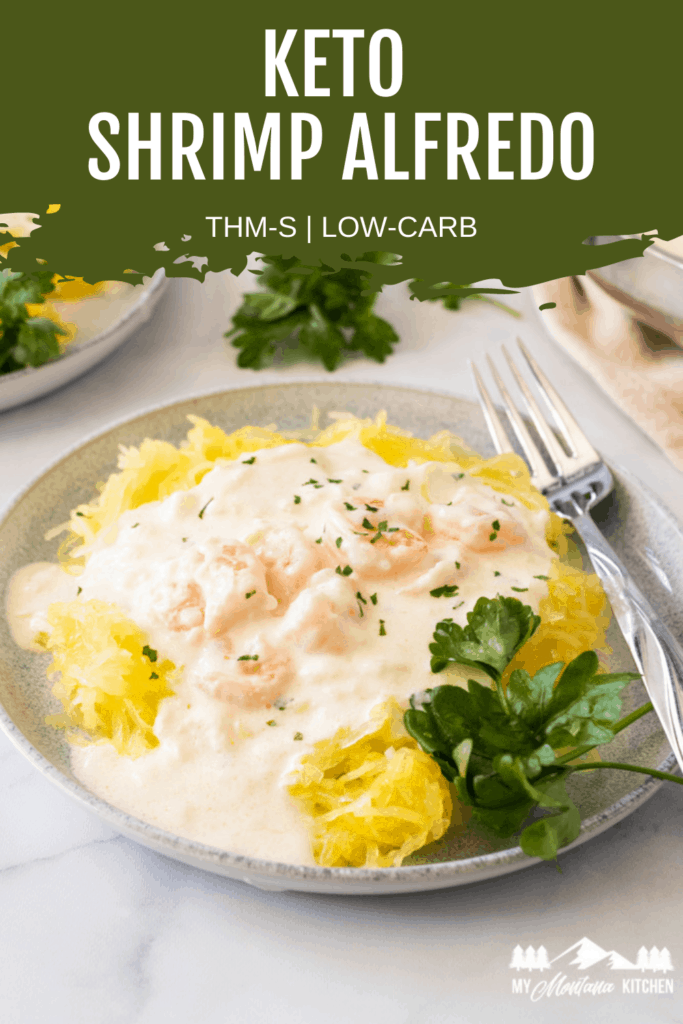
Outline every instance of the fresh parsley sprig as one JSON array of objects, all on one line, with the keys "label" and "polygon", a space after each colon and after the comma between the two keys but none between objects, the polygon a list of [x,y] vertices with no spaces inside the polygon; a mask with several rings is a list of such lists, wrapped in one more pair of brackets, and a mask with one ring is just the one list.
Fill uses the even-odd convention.
[{"label": "fresh parsley sprig", "polygon": [[51,271],[39,270],[30,275],[24,273],[0,272],[0,375],[30,366],[37,367],[60,356],[59,337],[67,333],[49,318],[30,316],[26,305],[43,304],[47,295],[54,291],[53,275]]},{"label": "fresh parsley sprig", "polygon": [[[278,350],[297,348],[308,356],[320,360],[329,371],[333,371],[348,353],[361,352],[378,362],[384,362],[399,339],[392,326],[373,312],[375,294],[363,294],[368,282],[369,272],[352,266],[335,272],[330,266],[310,267],[295,257],[288,259],[271,255],[258,258],[266,265],[264,271],[253,271],[260,276],[261,291],[243,294],[243,302],[232,320],[232,329],[224,334],[239,351],[237,362],[240,367],[259,369],[269,364]],[[392,253],[366,252],[359,258],[365,262],[392,263],[397,259]]]},{"label": "fresh parsley sprig", "polygon": [[[527,854],[553,860],[559,848],[573,841],[580,832],[580,813],[566,791],[566,781],[573,772],[611,767],[648,774],[683,784],[682,778],[637,766],[605,762],[568,764],[596,747],[611,742],[615,734],[652,709],[649,703],[620,721],[622,688],[640,676],[632,672],[601,674],[595,651],[585,651],[567,665],[559,662],[541,668],[532,678],[525,670],[514,670],[505,689],[501,676],[519,649],[530,639],[541,621],[531,608],[516,599],[499,596],[495,599],[479,598],[464,628],[447,619],[437,624],[431,649],[433,672],[441,672],[450,662],[480,669],[494,681],[496,690],[469,679],[467,689],[447,684],[413,695],[404,718],[407,730],[438,763],[444,776],[453,783],[462,802],[473,807],[473,816],[501,836],[510,836],[521,830],[520,845]],[[539,808],[543,815],[523,828],[526,819]],[[574,749],[559,757],[555,750],[569,746]]]}]

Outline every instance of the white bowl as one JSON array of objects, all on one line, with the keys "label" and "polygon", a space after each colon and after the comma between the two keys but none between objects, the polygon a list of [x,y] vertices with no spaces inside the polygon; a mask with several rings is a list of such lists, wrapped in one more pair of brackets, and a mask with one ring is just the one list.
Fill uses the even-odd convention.
[{"label": "white bowl", "polygon": [[108,356],[126,341],[144,323],[149,319],[167,284],[164,269],[159,269],[134,299],[125,311],[97,334],[79,342],[78,337],[70,344],[60,358],[39,367],[30,367],[0,376],[0,412],[41,397],[81,376]]}]

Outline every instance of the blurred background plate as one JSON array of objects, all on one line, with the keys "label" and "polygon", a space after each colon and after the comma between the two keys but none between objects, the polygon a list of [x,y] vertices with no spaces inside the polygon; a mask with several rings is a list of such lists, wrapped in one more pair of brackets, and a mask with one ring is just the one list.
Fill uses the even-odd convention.
[{"label": "blurred background plate", "polygon": [[[72,506],[92,498],[96,482],[115,470],[119,445],[138,445],[145,436],[179,443],[188,431],[187,414],[202,416],[229,432],[248,423],[263,425],[275,422],[284,432],[309,425],[312,409],[318,407],[323,425],[332,410],[346,410],[365,417],[385,408],[390,421],[423,437],[450,428],[483,454],[494,454],[478,405],[452,396],[402,387],[331,382],[245,388],[181,401],[122,422],[74,449],[44,473],[17,498],[0,523],[0,592],[4,593],[12,572],[30,561],[55,560],[59,539],[45,540],[45,531],[65,521]],[[470,824],[465,831],[453,827],[441,841],[423,849],[400,868],[364,869],[298,866],[248,858],[173,835],[126,814],[88,791],[71,773],[69,747],[61,733],[45,725],[45,715],[60,709],[43,674],[50,657],[25,651],[15,646],[3,616],[0,622],[0,725],[31,763],[66,792],[130,838],[175,859],[264,888],[344,894],[380,894],[428,890],[469,883],[523,869],[538,862],[523,853],[513,839],[501,839]],[[672,582],[683,577],[683,535],[666,509],[632,477],[616,472],[617,491],[599,507],[604,531],[675,635],[683,633],[683,603]],[[649,777],[634,787],[634,776],[626,772],[585,772],[569,784],[583,817],[581,834],[574,845],[587,841],[629,814],[653,794],[660,784]],[[674,763],[656,717],[648,715],[620,734],[609,749],[615,760],[670,769]],[[613,666],[625,669],[633,663],[617,628],[611,628],[608,634]],[[631,684],[623,700],[625,713],[645,701],[640,682]]]},{"label": "blurred background plate", "polygon": [[80,327],[74,341],[69,344],[60,358],[36,368],[30,367],[0,376],[0,412],[41,397],[77,378],[99,363],[127,341],[138,328],[150,318],[168,283],[164,270],[160,268],[145,285],[135,287],[125,284],[116,292],[85,299],[78,303],[55,303],[64,319],[78,321],[79,313],[78,306],[92,311],[91,322],[88,326]]},{"label": "blurred background plate", "polygon": [[[646,249],[643,256],[608,265],[588,272],[588,276],[598,283],[612,296],[631,308],[635,316],[639,317],[643,323],[670,336],[678,344],[683,346],[683,237],[669,241],[657,240]],[[626,238],[639,236],[597,236],[589,240],[592,245],[600,245]]]}]

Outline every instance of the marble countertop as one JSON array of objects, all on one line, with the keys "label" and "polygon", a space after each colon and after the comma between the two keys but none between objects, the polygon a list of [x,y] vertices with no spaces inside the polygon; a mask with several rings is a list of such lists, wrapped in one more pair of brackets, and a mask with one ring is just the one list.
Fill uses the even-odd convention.
[{"label": "marble countertop", "polygon": [[[260,891],[166,859],[118,835],[40,776],[0,733],[0,1021],[4,1024],[307,1024],[352,1021],[371,1024],[488,1024],[504,1016],[507,1024],[531,1020],[570,1024],[585,1007],[595,1021],[630,1024],[682,1022],[683,922],[679,908],[683,862],[683,789],[668,785],[629,818],[559,860],[492,881],[439,892],[390,897],[333,897]],[[73,384],[37,402],[0,415],[0,505],[79,440],[148,407],[216,389],[282,381],[329,379],[325,371],[303,363],[256,373],[239,370],[221,338],[244,283],[228,275],[210,275],[206,283],[173,281],[153,320],[108,361]],[[378,310],[395,323],[403,340],[383,367],[359,358],[337,372],[340,379],[421,386],[474,397],[466,361],[475,352],[478,358],[521,333],[605,457],[634,472],[656,492],[683,522],[683,476],[546,334],[527,291],[509,301],[525,314],[520,321],[484,302],[471,301],[458,314],[409,300],[402,285],[380,296]],[[569,966],[570,956],[545,973],[510,970],[512,948],[544,945],[551,959],[585,937],[632,960],[641,946],[669,949],[674,969],[667,974]],[[570,981],[603,982],[603,991],[546,989],[542,994],[536,986],[561,972]]]}]

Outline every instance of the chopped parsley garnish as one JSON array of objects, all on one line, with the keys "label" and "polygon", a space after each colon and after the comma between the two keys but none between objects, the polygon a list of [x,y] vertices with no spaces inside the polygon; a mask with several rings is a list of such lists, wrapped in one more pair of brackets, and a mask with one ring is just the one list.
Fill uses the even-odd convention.
[{"label": "chopped parsley garnish", "polygon": [[152,672],[149,678],[152,679],[158,679],[159,677],[159,676],[156,672]]},{"label": "chopped parsley garnish", "polygon": [[312,463],[317,464],[317,460],[315,458],[311,458],[310,461]]},{"label": "chopped parsley garnish", "polygon": [[81,594],[82,592],[82,587],[79,586],[77,590],[77,596]]},{"label": "chopped parsley garnish", "polygon": [[547,581],[551,578],[547,576],[542,574],[540,574],[533,577],[533,578],[541,580]]},{"label": "chopped parsley garnish", "polygon": [[241,461],[243,465],[253,465],[256,460],[256,456],[253,456],[249,459]]},{"label": "chopped parsley garnish", "polygon": [[85,515],[85,514],[79,511],[75,511],[77,512],[75,513],[77,517],[90,518],[86,516]]},{"label": "chopped parsley garnish", "polygon": [[497,519],[493,521],[492,526],[493,530],[498,531],[500,531],[501,528],[499,520],[497,520]]},{"label": "chopped parsley garnish", "polygon": [[213,497],[209,499],[205,505],[198,514],[199,519],[203,519],[206,510],[210,504],[214,499],[213,498]]},{"label": "chopped parsley garnish", "polygon": [[336,567],[336,573],[346,577],[352,574],[353,570],[350,565],[347,565],[342,569],[341,565]]},{"label": "chopped parsley garnish", "polygon": [[255,589],[245,593],[245,599],[249,599],[256,594],[256,590]]},{"label": "chopped parsley garnish", "polygon": [[363,519],[362,526],[367,530],[377,530],[376,534],[371,538],[370,543],[373,544],[380,539],[383,533],[394,532],[398,532],[398,527],[390,528],[388,526],[388,521],[384,520],[378,523],[376,527],[366,517]]},{"label": "chopped parsley garnish", "polygon": [[183,537],[182,540],[182,542],[187,542],[188,538],[189,537]]},{"label": "chopped parsley garnish", "polygon": [[266,722],[266,725],[272,727],[277,725],[276,721],[274,720],[270,720]]},{"label": "chopped parsley garnish", "polygon": [[327,478],[328,482],[335,484],[339,484],[342,483],[342,479],[337,479]]},{"label": "chopped parsley garnish", "polygon": [[519,593],[526,592],[528,591],[528,588],[521,588],[512,586],[511,589],[512,590]]},{"label": "chopped parsley garnish", "polygon": [[458,473],[460,474],[455,475],[455,479],[462,479],[465,475],[465,473],[463,472]]},{"label": "chopped parsley garnish", "polygon": [[367,601],[364,597],[363,599],[361,592],[360,591],[356,593],[356,598],[361,602],[366,605],[367,605]]},{"label": "chopped parsley garnish", "polygon": [[367,510],[373,513],[379,511],[378,507],[374,507],[366,503],[365,506],[366,510]]},{"label": "chopped parsley garnish", "polygon": [[408,479],[404,485],[400,488],[403,491],[408,491],[410,488],[410,480]]},{"label": "chopped parsley garnish", "polygon": [[445,597],[451,597],[455,595],[459,589],[459,585],[443,585],[443,586],[430,590],[430,595],[436,598]]},{"label": "chopped parsley garnish", "polygon": [[377,605],[377,593],[370,595],[370,599],[373,605]]},{"label": "chopped parsley garnish", "polygon": [[452,606],[453,610],[457,610],[460,607],[465,604],[464,599],[457,604],[458,605]]},{"label": "chopped parsley garnish", "polygon": [[347,502],[344,502],[345,508],[349,511],[355,511],[356,507],[351,504]]},{"label": "chopped parsley garnish", "polygon": [[315,489],[320,489],[323,485],[316,480],[311,478],[302,485],[303,486],[312,485]]},{"label": "chopped parsley garnish", "polygon": [[260,656],[256,655],[242,655],[237,658],[237,661],[258,661]]},{"label": "chopped parsley garnish", "polygon": [[301,497],[298,495],[294,495],[294,500],[293,498],[294,504],[297,504],[301,503]]},{"label": "chopped parsley garnish", "polygon": [[379,621],[379,636],[384,636],[386,635],[385,622],[382,618]]},{"label": "chopped parsley garnish", "polygon": [[498,577],[501,576],[501,573],[497,570],[493,572],[494,577]]},{"label": "chopped parsley garnish", "polygon": [[315,543],[317,544],[321,544],[322,542],[322,537],[321,537],[317,539],[316,539]]},{"label": "chopped parsley garnish", "polygon": [[342,542],[342,538],[340,537],[338,537],[335,542],[337,548],[339,549],[341,546]]},{"label": "chopped parsley garnish", "polygon": [[294,740],[297,741],[303,740],[303,734],[300,732],[296,732],[293,737]]},{"label": "chopped parsley garnish", "polygon": [[130,528],[132,529],[136,528],[140,525],[139,522],[137,522]]},{"label": "chopped parsley garnish", "polygon": [[461,565],[459,561],[455,561],[455,566],[458,571],[461,567]]},{"label": "chopped parsley garnish", "polygon": [[148,658],[153,663],[157,661],[158,656],[158,652],[147,645],[142,648],[142,654]]},{"label": "chopped parsley garnish", "polygon": [[501,502],[505,505],[509,507],[514,507],[514,503],[512,502],[508,502],[503,498],[501,498]]}]

